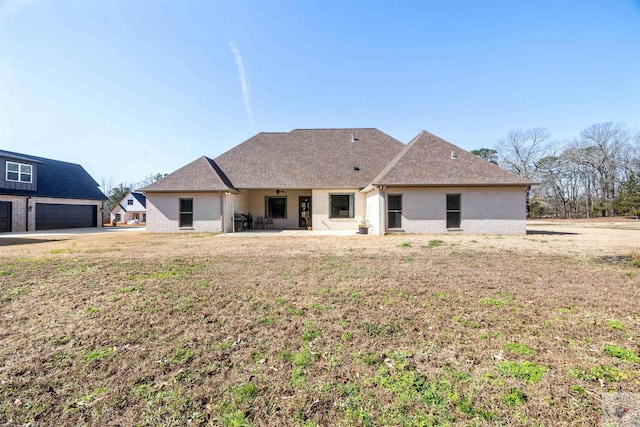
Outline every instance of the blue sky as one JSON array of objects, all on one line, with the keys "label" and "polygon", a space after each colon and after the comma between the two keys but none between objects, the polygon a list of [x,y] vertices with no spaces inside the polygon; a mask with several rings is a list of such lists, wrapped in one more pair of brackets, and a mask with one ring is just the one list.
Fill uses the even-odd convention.
[{"label": "blue sky", "polygon": [[137,181],[155,172],[171,172],[204,154],[213,158],[261,131],[288,131],[296,128],[375,127],[406,143],[424,129],[466,149],[493,147],[499,138],[515,128],[547,127],[556,140],[572,140],[588,125],[609,121],[624,122],[633,129],[640,129],[640,1],[538,1],[232,1],[184,0],[178,1],[0,0],[0,148],[82,164],[97,181],[111,177],[118,183]]}]

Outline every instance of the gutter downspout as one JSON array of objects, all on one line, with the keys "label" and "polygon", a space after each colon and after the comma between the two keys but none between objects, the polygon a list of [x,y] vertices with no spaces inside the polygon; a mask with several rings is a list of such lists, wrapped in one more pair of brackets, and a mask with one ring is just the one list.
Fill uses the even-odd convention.
[{"label": "gutter downspout", "polygon": [[29,200],[33,197],[31,196],[26,196],[25,202],[26,214],[26,218],[25,231],[29,232]]}]

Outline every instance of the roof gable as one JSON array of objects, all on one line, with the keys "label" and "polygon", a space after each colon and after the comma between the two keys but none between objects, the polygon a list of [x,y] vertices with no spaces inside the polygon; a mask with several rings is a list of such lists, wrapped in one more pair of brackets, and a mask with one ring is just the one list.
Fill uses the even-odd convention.
[{"label": "roof gable", "polygon": [[138,202],[142,207],[146,208],[146,197],[143,193],[137,192],[131,192],[131,194]]},{"label": "roof gable", "polygon": [[108,198],[98,189],[99,185],[86,171],[81,165],[29,155],[0,150],[0,157],[11,160],[32,163],[36,169],[37,189],[33,191],[1,188],[0,193],[7,194],[26,195],[48,197],[96,200],[104,200]]},{"label": "roof gable", "polygon": [[[127,193],[111,211],[112,213],[120,208],[124,212],[146,212],[146,196],[140,192],[132,191]],[[128,202],[130,199],[132,202],[131,206]]]},{"label": "roof gable", "polygon": [[166,176],[158,181],[143,188],[138,191],[151,192],[183,192],[212,191],[236,191],[227,177],[214,160],[203,156]]},{"label": "roof gable", "polygon": [[418,186],[435,185],[506,185],[528,186],[534,183],[509,172],[454,145],[426,131],[422,131],[385,167],[379,175],[372,180],[372,185],[414,185]]},{"label": "roof gable", "polygon": [[360,128],[358,129],[297,129],[287,133],[260,133],[216,158],[215,162],[224,170],[230,180],[236,188],[256,189],[265,188],[364,188],[404,146],[401,142],[375,128]]}]

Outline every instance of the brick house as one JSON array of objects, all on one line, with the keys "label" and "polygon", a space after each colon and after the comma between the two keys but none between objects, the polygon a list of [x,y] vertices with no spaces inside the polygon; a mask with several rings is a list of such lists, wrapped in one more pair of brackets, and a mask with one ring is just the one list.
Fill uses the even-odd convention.
[{"label": "brick house", "polygon": [[102,226],[103,203],[107,199],[91,176],[79,165],[40,157],[0,150],[0,232],[12,232]]},{"label": "brick house", "polygon": [[395,232],[428,233],[524,234],[526,217],[526,189],[533,184],[424,130],[407,145],[376,129],[300,129],[282,133],[260,133],[216,158],[202,157],[141,190],[147,194],[147,230],[153,232],[207,231],[232,231],[238,228],[236,220],[239,214],[251,215],[253,220],[270,218],[275,229],[304,229],[311,225],[314,230],[357,230],[364,217],[372,234]]}]

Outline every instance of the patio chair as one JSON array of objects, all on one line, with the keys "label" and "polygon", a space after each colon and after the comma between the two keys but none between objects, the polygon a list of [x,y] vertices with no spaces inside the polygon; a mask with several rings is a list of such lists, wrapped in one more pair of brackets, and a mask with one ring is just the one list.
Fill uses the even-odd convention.
[{"label": "patio chair", "polygon": [[264,220],[262,216],[258,216],[255,221],[253,225],[255,229],[264,229]]},{"label": "patio chair", "polygon": [[273,229],[274,227],[273,219],[272,217],[268,217],[266,218],[265,229],[268,228],[269,228]]}]

